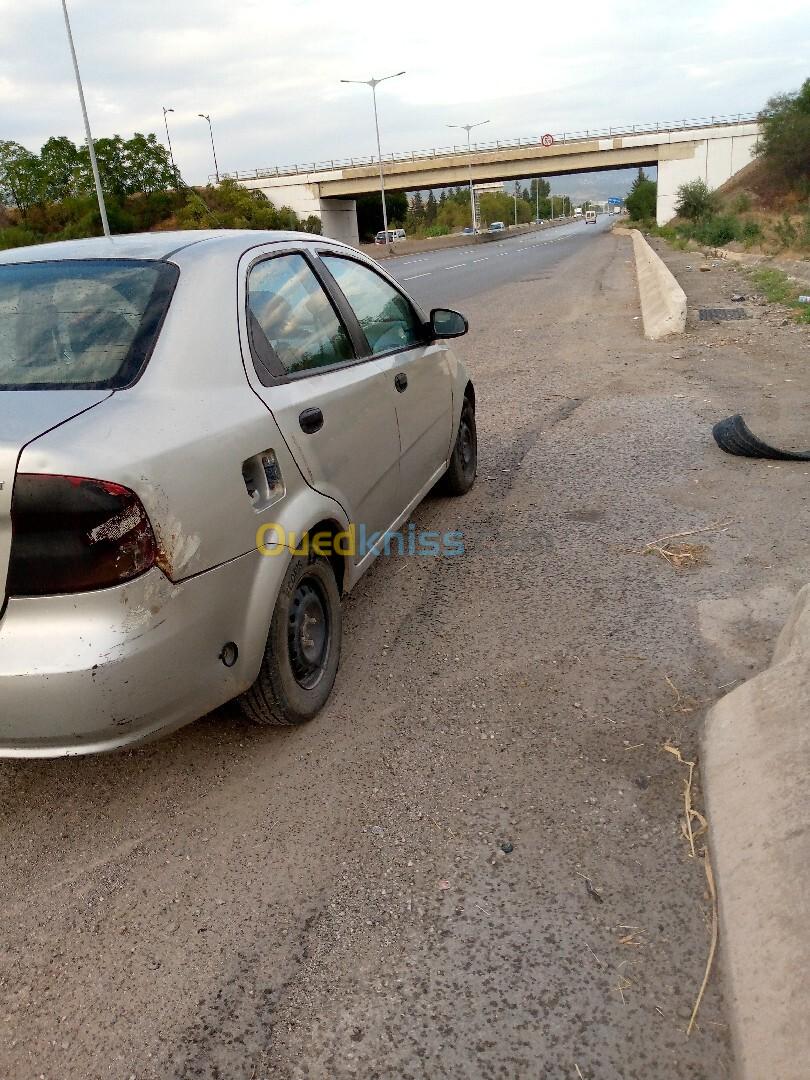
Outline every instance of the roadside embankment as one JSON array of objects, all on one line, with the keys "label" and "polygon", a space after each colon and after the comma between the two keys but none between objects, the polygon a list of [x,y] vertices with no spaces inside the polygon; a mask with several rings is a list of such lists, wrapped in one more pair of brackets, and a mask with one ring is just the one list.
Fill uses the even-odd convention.
[{"label": "roadside embankment", "polygon": [[672,274],[660,258],[649,246],[639,231],[634,229],[631,233],[633,242],[644,332],[647,338],[657,340],[666,336],[683,332],[686,324],[686,295]]},{"label": "roadside embankment", "polygon": [[810,764],[810,584],[799,592],[792,614],[779,637],[770,667],[727,695],[709,712],[704,736],[703,770],[712,836],[711,848],[719,887],[721,926],[730,991],[729,1002],[740,1074],[746,1080],[796,1080],[807,1075],[810,1041],[807,1014],[810,988],[810,801],[806,796]]}]

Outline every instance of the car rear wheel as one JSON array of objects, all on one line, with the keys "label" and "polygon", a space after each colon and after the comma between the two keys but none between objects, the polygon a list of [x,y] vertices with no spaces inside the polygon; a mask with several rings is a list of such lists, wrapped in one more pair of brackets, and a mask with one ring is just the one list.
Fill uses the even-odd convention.
[{"label": "car rear wheel", "polygon": [[332,567],[326,559],[294,556],[278,594],[259,676],[253,686],[239,698],[240,705],[249,718],[264,725],[293,725],[306,722],[316,715],[327,701],[333,687],[339,663],[342,635],[342,612],[339,592]]},{"label": "car rear wheel", "polygon": [[472,488],[477,472],[477,435],[474,406],[470,400],[465,397],[462,409],[459,427],[456,440],[448,469],[443,478],[441,486],[445,493],[456,496],[465,494]]}]

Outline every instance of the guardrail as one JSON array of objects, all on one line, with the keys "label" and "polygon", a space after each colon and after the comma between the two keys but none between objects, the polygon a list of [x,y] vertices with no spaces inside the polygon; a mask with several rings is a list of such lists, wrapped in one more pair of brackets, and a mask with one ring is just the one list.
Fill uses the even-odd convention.
[{"label": "guardrail", "polygon": [[[758,118],[758,113],[750,112],[724,116],[716,116],[675,121],[622,125],[553,134],[554,144],[565,144],[597,138],[703,129],[714,126],[750,122]],[[422,161],[452,155],[537,146],[542,145],[542,136],[474,143],[468,148],[466,144],[382,155],[383,162],[392,164]],[[315,172],[376,165],[379,159],[373,155],[356,157],[340,158],[286,166],[277,166],[224,173],[219,175],[238,180],[300,175]]]}]

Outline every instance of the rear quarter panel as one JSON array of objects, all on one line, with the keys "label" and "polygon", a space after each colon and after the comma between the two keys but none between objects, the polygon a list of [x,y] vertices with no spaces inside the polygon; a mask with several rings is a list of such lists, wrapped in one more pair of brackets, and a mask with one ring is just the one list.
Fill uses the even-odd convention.
[{"label": "rear quarter panel", "polygon": [[[221,257],[192,260],[181,268],[180,280],[156,348],[146,370],[135,386],[115,393],[98,407],[34,441],[24,451],[18,468],[25,471],[67,473],[111,480],[126,485],[139,495],[153,524],[161,549],[162,567],[174,581],[183,579],[255,549],[257,529],[263,522],[295,519],[301,528],[300,492],[307,487],[266,406],[248,386],[239,345],[236,300],[236,257],[229,252]],[[282,503],[257,515],[247,493],[240,469],[244,460],[269,448],[275,449],[289,493]]]}]

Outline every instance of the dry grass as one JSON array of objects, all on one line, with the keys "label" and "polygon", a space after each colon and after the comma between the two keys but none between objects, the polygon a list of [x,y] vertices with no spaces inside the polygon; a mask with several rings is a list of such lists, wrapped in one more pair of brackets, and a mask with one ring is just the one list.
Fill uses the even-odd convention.
[{"label": "dry grass", "polygon": [[[663,749],[674,756],[678,762],[688,768],[688,775],[684,783],[684,818],[681,823],[681,830],[690,847],[690,857],[696,857],[695,841],[708,830],[708,821],[692,804],[692,784],[696,763],[683,758],[680,749],[670,744],[665,744]],[[711,905],[711,930],[709,950],[703,978],[690,1017],[686,1032],[687,1037],[692,1033],[712,969],[716,952],[718,936],[718,904],[714,878],[707,846],[701,847],[700,856],[703,860]],[[693,821],[698,822],[698,829],[693,829]]]},{"label": "dry grass", "polygon": [[709,532],[725,532],[733,521],[716,522],[704,527],[666,535],[647,543],[633,553],[642,555],[655,554],[664,559],[677,570],[695,568],[705,562],[708,549],[704,544],[685,542],[672,543],[674,541],[682,541],[682,538]]}]

